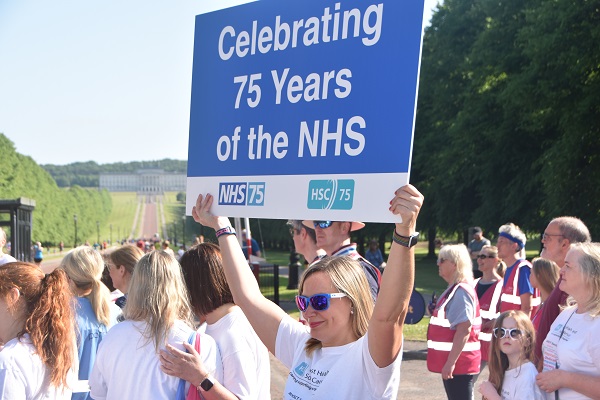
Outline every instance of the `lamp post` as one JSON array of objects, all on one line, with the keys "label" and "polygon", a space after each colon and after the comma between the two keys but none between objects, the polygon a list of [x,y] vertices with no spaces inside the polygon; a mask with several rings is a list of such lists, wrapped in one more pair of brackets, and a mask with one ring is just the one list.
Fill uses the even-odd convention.
[{"label": "lamp post", "polygon": [[75,213],[73,217],[74,219],[74,248],[77,247],[77,216]]},{"label": "lamp post", "polygon": [[185,229],[186,219],[186,215],[184,214],[182,218],[182,244],[184,247],[185,249]]},{"label": "lamp post", "polygon": [[121,229],[119,225],[118,230],[118,241],[121,242]]},{"label": "lamp post", "polygon": [[97,226],[97,242],[99,246],[100,244],[100,222],[98,221],[96,222]]},{"label": "lamp post", "polygon": [[110,243],[112,246],[112,224],[110,224]]}]

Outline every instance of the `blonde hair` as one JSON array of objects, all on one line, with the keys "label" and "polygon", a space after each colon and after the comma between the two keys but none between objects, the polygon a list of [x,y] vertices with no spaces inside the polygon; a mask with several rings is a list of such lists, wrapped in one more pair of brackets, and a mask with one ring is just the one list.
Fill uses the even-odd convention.
[{"label": "blonde hair", "polygon": [[123,310],[123,315],[126,319],[136,321],[143,321],[147,323],[147,327],[143,334],[149,342],[153,340],[157,353],[165,341],[169,330],[177,320],[182,321],[192,328],[194,324],[187,289],[183,279],[180,265],[172,255],[161,250],[153,250],[142,257],[136,265],[132,277],[126,305]]},{"label": "blonde hair", "polygon": [[456,270],[453,281],[455,284],[463,281],[472,282],[473,280],[473,272],[472,270],[473,266],[467,247],[463,244],[456,244],[454,245],[446,245],[441,248],[439,253],[439,257],[450,261],[456,265]]},{"label": "blonde hair", "polygon": [[102,257],[99,252],[88,246],[81,246],[72,250],[66,254],[60,266],[66,273],[69,278],[79,290],[84,291],[91,290],[89,294],[85,296],[90,302],[94,313],[98,321],[107,327],[110,323],[110,293],[108,289],[101,280],[104,267],[104,263]]},{"label": "blonde hair", "polygon": [[[530,319],[526,314],[519,310],[512,310],[501,313],[494,323],[494,329],[502,327],[503,321],[507,318],[513,318],[516,323],[516,328],[522,332],[519,341],[525,340],[519,359],[519,365],[524,362],[533,360],[535,345],[535,329]],[[488,364],[489,372],[489,380],[497,390],[498,394],[501,394],[503,381],[505,373],[509,366],[508,357],[502,352],[498,343],[500,339],[492,337]]]},{"label": "blonde hair", "polygon": [[[582,243],[575,243],[570,246],[570,251],[576,251],[579,253],[578,262],[584,278],[583,281],[589,285],[591,293],[590,301],[586,310],[592,317],[597,317],[600,313],[600,243],[584,242]],[[567,305],[572,306],[577,304],[573,297],[569,296],[567,300]]]},{"label": "blonde hair", "polygon": [[554,288],[559,278],[559,273],[560,269],[557,264],[553,261],[548,259],[538,257],[532,260],[532,272],[535,276],[538,283],[545,292],[550,293]]},{"label": "blonde hair", "polygon": [[[326,258],[318,262],[307,269],[303,275],[299,284],[298,293],[302,295],[306,279],[310,276],[316,273],[322,273],[327,275],[330,279],[333,285],[340,293],[344,293],[351,302],[353,308],[353,312],[350,316],[352,331],[353,335],[358,339],[366,334],[374,306],[368,283],[363,269],[359,262],[347,256],[335,256]],[[322,348],[322,344],[318,339],[311,338],[306,342],[305,351],[309,357],[316,350]]]}]

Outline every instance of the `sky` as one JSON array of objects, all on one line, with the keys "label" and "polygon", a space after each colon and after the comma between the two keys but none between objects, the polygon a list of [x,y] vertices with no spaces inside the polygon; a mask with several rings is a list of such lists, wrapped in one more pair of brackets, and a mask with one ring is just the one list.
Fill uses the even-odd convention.
[{"label": "sky", "polygon": [[[74,162],[94,161],[100,164],[117,162],[146,161],[168,158],[187,160],[195,15],[245,3],[252,0],[181,0],[173,1],[143,0],[109,1],[87,0],[0,0],[0,131],[15,144],[17,152],[32,157],[36,163],[64,165]],[[424,25],[428,23],[439,0],[425,0]]]}]

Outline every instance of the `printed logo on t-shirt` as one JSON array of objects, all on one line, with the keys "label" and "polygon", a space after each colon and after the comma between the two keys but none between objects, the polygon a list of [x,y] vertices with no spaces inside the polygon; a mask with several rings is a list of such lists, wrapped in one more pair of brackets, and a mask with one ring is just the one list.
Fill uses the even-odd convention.
[{"label": "printed logo on t-shirt", "polygon": [[[297,367],[290,371],[289,375],[296,385],[306,388],[300,390],[303,391],[307,389],[311,392],[315,392],[323,382],[323,379],[328,375],[329,371],[327,370],[320,370],[315,368],[311,368],[309,364],[305,362],[301,362]],[[302,393],[294,393],[296,396]]]},{"label": "printed logo on t-shirt", "polygon": [[300,376],[304,375],[304,373],[308,367],[308,364],[304,362],[302,362],[295,368],[295,372]]}]

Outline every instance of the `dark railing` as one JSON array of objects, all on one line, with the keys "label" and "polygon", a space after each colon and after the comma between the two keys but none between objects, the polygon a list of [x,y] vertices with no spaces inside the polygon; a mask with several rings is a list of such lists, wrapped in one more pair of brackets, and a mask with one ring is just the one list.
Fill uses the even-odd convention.
[{"label": "dark railing", "polygon": [[253,263],[252,267],[254,274],[257,279],[262,293],[266,297],[278,305],[280,305],[279,290],[280,283],[279,280],[279,265],[275,264],[260,263]]}]

